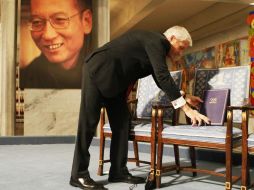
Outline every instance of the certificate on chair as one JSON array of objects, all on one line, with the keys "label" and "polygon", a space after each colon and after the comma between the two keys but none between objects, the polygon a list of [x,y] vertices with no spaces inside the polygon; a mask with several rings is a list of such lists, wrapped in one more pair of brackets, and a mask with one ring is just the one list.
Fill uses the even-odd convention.
[{"label": "certificate on chair", "polygon": [[229,99],[229,89],[213,89],[211,90],[205,90],[204,93],[203,99],[204,101],[202,105],[201,104],[200,113],[201,113],[207,116],[211,121],[211,125],[223,125],[224,123],[225,115],[226,111],[226,107]]}]

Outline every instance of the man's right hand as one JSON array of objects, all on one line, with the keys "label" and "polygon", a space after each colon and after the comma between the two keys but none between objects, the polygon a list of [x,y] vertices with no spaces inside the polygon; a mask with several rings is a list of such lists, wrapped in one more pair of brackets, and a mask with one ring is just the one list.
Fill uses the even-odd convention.
[{"label": "man's right hand", "polygon": [[188,102],[188,104],[189,104],[197,109],[198,109],[201,103],[203,103],[203,100],[199,97],[198,96],[186,95],[186,99],[185,97],[186,102]]},{"label": "man's right hand", "polygon": [[189,118],[191,119],[192,125],[194,125],[198,124],[199,127],[202,123],[202,121],[203,121],[208,124],[210,124],[210,119],[207,117],[199,113],[198,111],[194,110],[190,107],[189,107],[187,103],[181,107],[182,109]]}]

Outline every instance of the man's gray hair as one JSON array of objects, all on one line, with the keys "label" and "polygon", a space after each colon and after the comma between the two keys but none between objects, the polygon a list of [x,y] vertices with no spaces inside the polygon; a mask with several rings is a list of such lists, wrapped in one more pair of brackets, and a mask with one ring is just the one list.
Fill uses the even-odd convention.
[{"label": "man's gray hair", "polygon": [[192,39],[189,33],[186,28],[185,28],[181,26],[174,26],[170,28],[165,31],[164,34],[167,38],[169,38],[174,35],[177,39],[183,41],[187,40],[189,42],[189,46],[192,46]]}]

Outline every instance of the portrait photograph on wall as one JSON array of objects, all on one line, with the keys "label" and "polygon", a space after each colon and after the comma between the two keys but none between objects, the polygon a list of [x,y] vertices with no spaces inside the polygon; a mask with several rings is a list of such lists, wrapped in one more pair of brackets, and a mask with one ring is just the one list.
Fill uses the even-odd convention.
[{"label": "portrait photograph on wall", "polygon": [[92,34],[92,27],[93,23],[92,16],[92,0],[53,0],[49,1],[35,0],[21,0],[20,38],[19,55],[19,74],[20,88],[24,89],[28,88],[51,89],[80,89],[81,87],[82,66],[84,58],[91,50]]}]

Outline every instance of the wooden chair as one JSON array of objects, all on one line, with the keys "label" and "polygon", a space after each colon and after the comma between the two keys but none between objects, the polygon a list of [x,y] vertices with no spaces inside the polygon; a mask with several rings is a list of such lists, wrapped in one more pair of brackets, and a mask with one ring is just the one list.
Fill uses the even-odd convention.
[{"label": "wooden chair", "polygon": [[242,173],[242,177],[241,190],[245,190],[249,188],[253,187],[253,183],[251,186],[250,181],[249,162],[249,154],[254,153],[254,135],[253,133],[249,134],[248,131],[248,123],[250,111],[252,111],[254,110],[254,106],[247,105],[239,107],[235,106],[230,107],[230,110],[241,110],[242,112]]},{"label": "wooden chair", "polygon": [[[227,113],[227,119],[228,121],[226,126],[212,126],[192,127],[191,125],[179,126],[170,126],[164,123],[163,116],[166,109],[162,107],[158,109],[158,150],[157,157],[156,180],[156,185],[158,189],[161,184],[161,174],[169,169],[169,168],[162,166],[163,148],[163,144],[169,144],[177,146],[186,146],[190,147],[191,167],[180,167],[180,162],[178,157],[177,166],[178,170],[192,171],[195,177],[196,172],[205,173],[218,176],[226,177],[225,188],[230,190],[232,187],[232,183],[238,180],[240,176],[232,176],[232,147],[239,146],[239,142],[241,138],[241,130],[237,128],[233,127],[233,121],[236,123],[241,123],[241,111],[234,111],[234,115],[230,109]],[[250,66],[240,66],[242,67],[237,67],[214,69],[202,69],[196,70],[193,94],[202,98],[204,90],[213,89],[223,89],[225,88],[230,89],[230,105],[235,106],[241,105],[242,101],[249,96],[249,84]],[[218,150],[222,150],[226,152],[226,174],[204,169],[197,169],[195,158],[195,147],[213,149]]]},{"label": "wooden chair", "polygon": [[[135,158],[128,158],[128,161],[135,162],[138,167],[140,163],[151,164],[151,177],[154,173],[156,154],[156,144],[157,132],[155,126],[156,110],[152,108],[152,104],[158,102],[162,102],[165,104],[170,104],[166,94],[158,88],[154,81],[151,75],[150,76],[140,79],[138,83],[137,91],[135,100],[130,100],[129,103],[135,103],[132,124],[130,131],[129,140],[133,141],[133,145]],[[104,155],[105,141],[106,138],[111,138],[112,136],[109,123],[105,123],[105,108],[101,108],[100,129],[100,147],[99,166],[97,174],[99,175],[103,175],[103,164],[111,160],[104,159]],[[151,156],[150,161],[140,160],[138,152],[138,142],[143,142],[150,143],[151,147]],[[176,71],[170,73],[180,90],[182,83],[182,71]],[[176,117],[178,116],[172,114],[175,113],[172,108],[165,113],[169,118]]]}]

